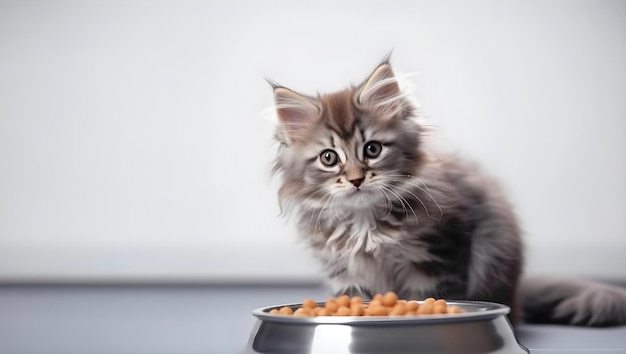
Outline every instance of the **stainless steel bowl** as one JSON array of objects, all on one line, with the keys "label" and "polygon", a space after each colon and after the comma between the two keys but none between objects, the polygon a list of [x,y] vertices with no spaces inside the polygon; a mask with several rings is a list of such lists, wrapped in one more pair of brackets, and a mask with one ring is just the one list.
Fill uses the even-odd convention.
[{"label": "stainless steel bowl", "polygon": [[528,350],[517,342],[511,325],[506,316],[511,309],[507,306],[495,303],[462,301],[449,301],[448,304],[458,306],[465,312],[460,314],[428,315],[405,317],[364,317],[348,316],[298,317],[268,314],[271,309],[288,306],[295,310],[303,304],[288,304],[256,309],[251,313],[258,318],[246,347],[242,354],[263,353],[310,353],[323,354],[382,353],[386,354],[403,353],[481,353],[528,354]]}]

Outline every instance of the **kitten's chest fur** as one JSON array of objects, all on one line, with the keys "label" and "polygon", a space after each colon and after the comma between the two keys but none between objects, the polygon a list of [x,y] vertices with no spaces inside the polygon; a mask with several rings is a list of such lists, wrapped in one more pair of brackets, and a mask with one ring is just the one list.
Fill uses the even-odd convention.
[{"label": "kitten's chest fur", "polygon": [[411,284],[409,293],[423,292],[435,286],[428,276],[415,270],[412,266],[416,260],[426,261],[432,259],[431,255],[415,236],[428,226],[426,222],[420,225],[408,221],[406,215],[400,216],[387,209],[378,209],[371,206],[367,208],[346,210],[338,219],[336,215],[328,215],[322,222],[313,239],[314,250],[326,268],[334,291],[339,292],[349,286],[364,287],[371,291],[382,292],[392,288],[399,291]]}]

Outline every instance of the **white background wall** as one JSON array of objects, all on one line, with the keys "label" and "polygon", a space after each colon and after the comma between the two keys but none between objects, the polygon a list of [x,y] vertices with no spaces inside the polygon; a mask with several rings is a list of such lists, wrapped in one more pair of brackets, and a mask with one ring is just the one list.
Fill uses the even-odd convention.
[{"label": "white background wall", "polygon": [[528,272],[626,280],[626,1],[344,1],[322,0],[299,3],[291,1],[128,1],[0,1],[0,280],[199,280],[244,281],[317,279],[317,269],[279,213],[269,170],[273,155],[272,126],[260,116],[273,100],[264,76],[306,93],[337,89],[363,80],[389,50],[395,49],[392,62],[397,72],[419,72],[414,80],[424,112],[439,129],[437,135],[442,145],[469,155],[502,180],[521,216],[527,234]]}]

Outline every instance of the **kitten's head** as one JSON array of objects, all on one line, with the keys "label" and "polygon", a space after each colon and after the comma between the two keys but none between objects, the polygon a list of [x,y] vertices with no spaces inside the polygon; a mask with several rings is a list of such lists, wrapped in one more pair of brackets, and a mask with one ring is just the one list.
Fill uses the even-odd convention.
[{"label": "kitten's head", "polygon": [[313,97],[303,95],[273,83],[276,108],[279,120],[275,138],[281,143],[274,169],[283,175],[283,184],[279,193],[281,203],[289,200],[294,202],[300,207],[322,208],[329,203],[344,210],[354,208],[366,208],[380,201],[389,200],[385,197],[395,193],[393,187],[409,176],[415,174],[421,161],[420,146],[420,128],[414,119],[415,109],[404,95],[388,62],[383,62],[362,84],[337,92]]}]

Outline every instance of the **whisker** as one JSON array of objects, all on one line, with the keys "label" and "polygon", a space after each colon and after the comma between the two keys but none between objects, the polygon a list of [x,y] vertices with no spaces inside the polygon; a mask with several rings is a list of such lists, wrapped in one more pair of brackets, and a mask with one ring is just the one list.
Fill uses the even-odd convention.
[{"label": "whisker", "polygon": [[426,190],[426,192],[431,199],[434,203],[438,209],[440,214],[439,218],[439,222],[440,222],[443,216],[443,210],[433,196],[425,182],[421,179],[417,177],[414,178],[421,183],[424,187]]},{"label": "whisker", "polygon": [[[302,200],[299,203],[296,207],[299,208],[310,198],[314,196],[315,194],[319,192],[324,192],[321,190],[315,190],[310,193]],[[297,193],[292,197],[288,198],[295,201],[290,204],[295,204],[299,198],[298,198],[300,194],[308,192],[308,190],[307,189],[303,189]]]},{"label": "whisker", "polygon": [[328,192],[327,194],[328,196],[324,204],[320,210],[319,210],[315,225],[317,230],[321,230],[320,225],[320,219],[322,212],[324,212],[329,201],[331,201],[334,196],[333,196],[331,192]]},{"label": "whisker", "polygon": [[[328,201],[332,195],[329,191],[322,198],[324,201],[322,208],[317,209],[317,219],[316,223],[319,222],[319,218],[324,209],[325,206]],[[311,234],[310,229],[311,231],[311,223],[315,214],[315,209],[311,214],[307,227],[307,234]],[[314,230],[315,232],[315,227]]]},{"label": "whisker", "polygon": [[[439,213],[438,221],[440,222],[443,216],[443,211],[441,207],[437,201],[434,197],[427,185],[423,180],[415,176],[410,175],[398,174],[391,174],[383,172],[379,174],[379,176],[392,177],[402,177],[406,179],[393,179],[390,181],[398,182],[402,182],[410,185],[423,191],[433,202],[438,209]],[[414,180],[418,182],[423,186],[423,189],[420,185],[413,183],[413,179]]]},{"label": "whisker", "polygon": [[[410,204],[400,193],[394,192],[395,193],[404,201],[409,209],[410,209],[414,216],[416,221],[416,224],[419,225],[418,217],[417,216],[414,210]],[[390,186],[391,187],[390,190],[392,190],[394,189],[392,188],[396,186]]]},{"label": "whisker", "polygon": [[339,209],[337,206],[337,201],[339,200],[339,196],[335,194],[332,199],[330,206],[331,211],[330,215],[334,217],[336,221],[341,222],[342,220],[342,215],[339,214]]},{"label": "whisker", "polygon": [[414,181],[400,180],[394,180],[397,181],[404,182],[412,186],[417,188],[423,192],[426,193],[430,200],[432,200],[439,212],[438,222],[440,222],[443,216],[443,211],[441,207],[430,191],[430,190],[424,182],[420,179],[416,177],[411,177],[414,179],[418,182],[419,182],[423,185],[423,189],[420,185],[418,185],[412,182]]},{"label": "whisker", "polygon": [[408,193],[414,197],[423,207],[428,218],[430,218],[430,215],[427,207],[423,201],[415,194],[409,190],[398,186],[393,186],[393,188],[399,189]]},{"label": "whisker", "polygon": [[[406,204],[406,206],[410,209],[414,216],[416,221],[416,224],[419,225],[418,217],[417,216],[414,210],[408,201],[398,193],[396,192],[392,189],[388,187],[384,187],[386,190],[393,194],[400,200],[402,205]],[[406,209],[403,205],[403,211],[404,209],[406,215],[408,216],[408,212],[407,214]]]},{"label": "whisker", "polygon": [[377,191],[381,192],[385,198],[387,203],[387,212],[385,216],[389,216],[392,213],[393,209],[393,204],[391,199],[387,193],[382,188],[378,187]]},{"label": "whisker", "polygon": [[[381,190],[386,191],[391,193],[400,201],[400,205],[402,208],[405,216],[408,216],[408,212],[404,204],[397,194],[392,192],[389,188],[384,186],[380,186]],[[390,197],[389,200],[391,200]],[[386,192],[385,194],[387,195]],[[392,205],[393,207],[393,202]]]}]

